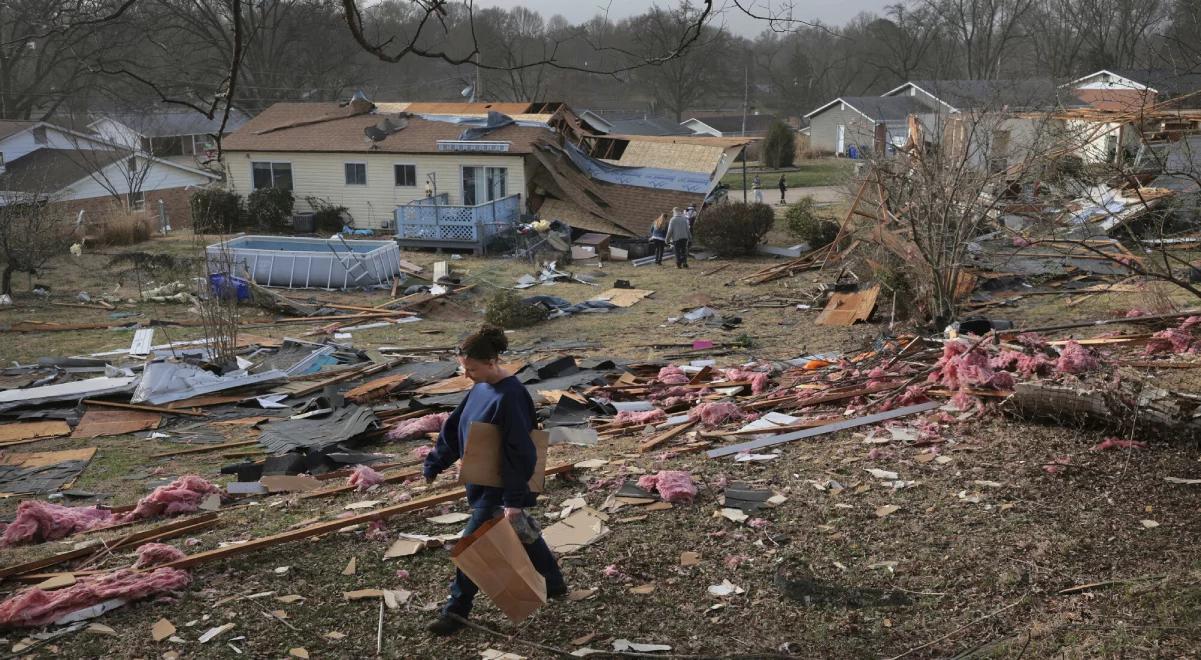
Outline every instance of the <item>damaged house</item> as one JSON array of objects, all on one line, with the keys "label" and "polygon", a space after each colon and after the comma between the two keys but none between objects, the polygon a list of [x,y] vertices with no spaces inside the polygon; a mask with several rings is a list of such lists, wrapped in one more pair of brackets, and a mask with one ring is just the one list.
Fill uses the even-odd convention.
[{"label": "damaged house", "polygon": [[278,103],[248,122],[225,141],[227,187],[244,194],[263,187],[283,187],[293,192],[298,210],[328,205],[345,208],[356,226],[393,235],[404,246],[483,249],[491,237],[513,226],[524,215],[564,221],[576,229],[620,235],[642,235],[657,215],[675,206],[704,202],[747,140],[740,138],[626,136],[597,134],[562,103],[374,103],[359,96],[349,103]]}]

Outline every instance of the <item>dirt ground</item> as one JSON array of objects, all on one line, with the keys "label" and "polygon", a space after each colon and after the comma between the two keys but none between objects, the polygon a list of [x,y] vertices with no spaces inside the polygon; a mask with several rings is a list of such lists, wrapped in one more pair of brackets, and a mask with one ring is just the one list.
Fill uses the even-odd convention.
[{"label": "dirt ground", "polygon": [[[482,596],[472,620],[494,632],[471,629],[451,638],[431,638],[424,632],[454,570],[444,549],[386,561],[382,556],[397,532],[441,534],[456,530],[425,521],[440,510],[401,515],[385,523],[388,540],[373,540],[364,527],[274,547],[192,569],[192,586],[177,600],[135,602],[95,620],[110,630],[86,630],[16,654],[34,657],[224,658],[235,657],[314,657],[479,658],[486,648],[545,659],[584,647],[609,651],[617,639],[669,645],[673,657],[927,658],[1192,657],[1201,654],[1201,561],[1193,550],[1201,539],[1197,486],[1166,482],[1164,477],[1201,478],[1201,452],[1197,446],[1153,437],[1147,450],[1090,451],[1105,435],[1097,429],[1034,424],[993,412],[949,430],[934,462],[929,448],[893,443],[870,459],[865,428],[782,445],[780,459],[761,463],[637,452],[638,436],[619,437],[591,448],[555,446],[549,463],[601,458],[609,464],[549,481],[540,517],[578,495],[597,508],[623,477],[661,469],[689,470],[701,488],[695,503],[647,513],[630,506],[609,515],[610,535],[561,559],[571,590],[596,590],[584,599],[554,601],[516,629]],[[724,365],[862,350],[888,329],[889,306],[881,304],[873,323],[838,329],[813,325],[816,310],[798,310],[822,276],[813,272],[755,287],[739,279],[773,262],[769,258],[694,262],[689,270],[622,263],[570,268],[598,279],[599,287],[568,282],[526,291],[582,302],[621,279],[657,293],[626,310],[554,320],[511,333],[511,346],[534,349],[561,340],[595,344],[568,354],[657,361],[677,350],[651,347],[703,339],[748,344],[716,359]],[[95,445],[99,451],[75,487],[110,494],[113,505],[134,503],[151,478],[193,474],[224,484],[216,469],[235,460],[217,453],[151,459],[176,444],[121,436],[92,440],[50,439],[18,448],[29,452]],[[49,300],[19,292],[16,307],[0,310],[0,325],[29,320],[81,323],[107,320],[107,310],[70,306],[79,290],[133,297],[141,287],[173,280],[187,269],[159,273],[153,278],[107,266],[112,254],[86,254],[35,280],[52,286]],[[332,519],[357,500],[393,502],[425,492],[413,484],[325,499],[272,496],[222,511],[217,527],[170,543],[190,553],[271,534],[316,517]],[[465,258],[451,261],[455,273],[476,287],[441,318],[352,334],[356,348],[450,346],[478,325],[487,296],[534,268],[511,260]],[[93,330],[3,334],[5,364],[127,347],[133,330]],[[1110,317],[1141,302],[1114,294],[1068,308],[1057,297],[1033,298],[995,313],[1026,326]],[[764,523],[737,525],[715,515],[722,484],[734,480],[776,490],[788,501],[755,514]],[[731,330],[666,322],[703,303],[742,320]],[[406,589],[414,595],[400,610],[382,609],[378,600],[346,601],[343,592],[369,588]],[[195,319],[184,304],[118,305],[143,321]],[[4,566],[68,550],[79,538],[2,550]],[[375,306],[389,295],[297,290],[290,296]],[[180,236],[122,250],[191,256],[194,240]],[[1200,392],[1194,369],[1159,374],[1161,385]],[[249,323],[244,331],[266,337],[294,336],[307,327]],[[172,621],[182,642],[153,642],[150,628],[160,617]],[[155,343],[198,337],[198,328],[167,327],[157,331]],[[914,484],[898,489],[882,485],[866,469],[890,470]],[[371,450],[409,458],[417,442],[371,444]],[[9,650],[33,631],[0,631],[0,650]],[[744,591],[731,597],[714,597],[707,590],[726,579]],[[204,645],[195,641],[202,632],[229,622],[235,628]],[[414,251],[404,257],[427,267],[445,257]],[[132,555],[119,551],[98,567],[126,567]],[[1050,474],[1044,464],[1071,455],[1072,467]],[[699,565],[680,566],[684,551],[700,553]],[[144,526],[87,535],[112,539]],[[1101,334],[1090,330],[1050,333],[1055,338]],[[821,592],[798,587],[797,575],[821,585]],[[0,514],[12,513],[17,498],[0,500]],[[881,591],[893,595],[886,605],[872,600]],[[342,575],[353,556],[357,571]],[[463,511],[462,501],[441,509]]]}]

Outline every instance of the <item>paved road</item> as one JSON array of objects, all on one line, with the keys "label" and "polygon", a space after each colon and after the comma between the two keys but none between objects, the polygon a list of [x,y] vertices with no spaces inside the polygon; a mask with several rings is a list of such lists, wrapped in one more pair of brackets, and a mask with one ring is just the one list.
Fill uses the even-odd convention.
[{"label": "paved road", "polygon": [[[819,203],[838,203],[846,200],[847,192],[845,186],[816,186],[792,188],[787,190],[785,196],[787,203],[793,203],[805,196],[809,196]],[[764,203],[774,204],[779,201],[779,191],[775,187],[763,190]],[[732,189],[729,194],[730,200],[738,202],[742,200],[742,191],[738,189]],[[754,202],[754,191],[748,191],[748,200]]]}]

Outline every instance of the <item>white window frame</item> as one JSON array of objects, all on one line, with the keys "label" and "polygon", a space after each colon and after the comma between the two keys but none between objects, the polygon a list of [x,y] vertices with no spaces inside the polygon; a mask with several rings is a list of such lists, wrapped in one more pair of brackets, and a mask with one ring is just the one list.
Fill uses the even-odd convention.
[{"label": "white window frame", "polygon": [[[367,162],[363,161],[345,161],[343,164],[344,186],[365,187],[368,185],[368,173]],[[363,169],[363,183],[352,183],[347,180],[347,172],[346,165],[361,165]]]},{"label": "white window frame", "polygon": [[[407,162],[393,162],[393,179],[394,187],[413,188],[419,187],[419,174],[417,166],[415,163]],[[396,183],[396,166],[404,166],[413,167],[413,185],[402,185]]]},{"label": "white window frame", "polygon": [[[251,159],[249,173],[251,191],[257,190],[254,181],[254,165],[257,163],[267,163],[271,165],[287,165],[292,173],[292,192],[294,192],[296,187],[294,164],[290,161],[264,160],[255,160]],[[274,172],[272,172],[272,187],[274,187]]]}]

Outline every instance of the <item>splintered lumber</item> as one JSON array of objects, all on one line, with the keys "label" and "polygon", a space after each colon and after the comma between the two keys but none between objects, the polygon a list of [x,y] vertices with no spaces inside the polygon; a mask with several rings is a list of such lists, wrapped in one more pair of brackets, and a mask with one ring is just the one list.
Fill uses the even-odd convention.
[{"label": "splintered lumber", "polygon": [[191,446],[187,448],[152,454],[150,458],[158,458],[209,452],[237,447],[242,447],[259,444],[256,438],[255,440],[248,440],[198,446]]},{"label": "splintered lumber", "polygon": [[[466,496],[465,489],[460,488],[455,490],[425,497],[361,514],[319,523],[274,535],[251,540],[245,543],[219,548],[190,555],[181,559],[156,566],[155,568],[186,568],[297,540],[323,535],[348,527],[384,519],[401,514],[420,510],[437,505],[455,501]],[[559,474],[572,470],[572,464],[564,464],[546,469],[545,475]]]},{"label": "splintered lumber", "polygon": [[676,426],[648,439],[639,445],[639,451],[643,453],[650,451],[693,428],[699,422],[695,421],[691,421]]},{"label": "splintered lumber", "polygon": [[127,546],[172,538],[210,527],[217,523],[218,513],[209,513],[182,520],[178,520],[117,538],[109,542],[102,542],[88,547],[57,554],[40,559],[0,568],[0,579],[26,574],[60,564],[67,561],[86,558],[104,551],[112,551]]},{"label": "splintered lumber", "polygon": [[[339,486],[310,491],[299,496],[299,499],[307,499],[327,497],[353,491],[357,487],[344,484]],[[420,468],[396,473],[382,473],[383,483],[400,483],[412,478],[422,476],[423,472]]]},{"label": "splintered lumber", "polygon": [[796,432],[775,435],[736,445],[712,449],[705,454],[710,458],[715,458],[757,450],[762,448],[872,424],[936,409],[944,405],[938,401],[925,403],[846,420],[835,423]]},{"label": "splintered lumber", "polygon": [[386,376],[366,382],[355,387],[345,393],[345,399],[359,403],[364,403],[376,399],[383,398],[407,382],[408,376],[404,374],[395,374],[390,376]]},{"label": "splintered lumber", "polygon": [[874,310],[880,290],[880,285],[875,285],[862,291],[835,293],[831,295],[829,302],[814,322],[815,325],[828,326],[850,326],[857,322],[868,320]]},{"label": "splintered lumber", "polygon": [[89,405],[114,408],[173,415],[200,417],[206,417],[206,414],[198,411],[154,406],[130,404],[92,399],[84,399],[83,403]]},{"label": "splintered lumber", "polygon": [[1041,382],[1017,383],[1008,411],[1023,418],[1049,419],[1064,423],[1088,423],[1148,437],[1165,437],[1180,441],[1201,438],[1201,417],[1195,411],[1201,408],[1201,395],[1169,391],[1132,379],[1124,379],[1114,384],[1108,384],[1102,387],[1071,387]]}]

